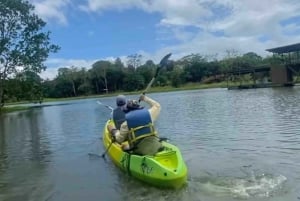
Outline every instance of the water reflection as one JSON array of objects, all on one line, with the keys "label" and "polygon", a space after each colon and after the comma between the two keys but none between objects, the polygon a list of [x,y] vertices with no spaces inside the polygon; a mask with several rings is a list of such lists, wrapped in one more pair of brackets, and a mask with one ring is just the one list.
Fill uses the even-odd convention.
[{"label": "water reflection", "polygon": [[[44,188],[43,179],[45,176],[45,172],[48,166],[47,164],[51,161],[51,152],[49,148],[49,140],[41,130],[41,125],[42,127],[40,116],[42,115],[41,110],[30,110],[28,111],[9,114],[1,118],[1,147],[0,145],[1,155],[0,159],[1,161],[1,183],[0,187],[1,191],[5,196],[5,200],[28,200],[36,194],[45,193]],[[49,182],[46,186],[50,186]]]},{"label": "water reflection", "polygon": [[[6,140],[5,131],[5,127],[3,126],[5,122],[3,116],[0,115],[0,123],[1,121],[0,128],[0,177],[8,167],[7,152]],[[0,190],[2,185],[0,181]]]}]

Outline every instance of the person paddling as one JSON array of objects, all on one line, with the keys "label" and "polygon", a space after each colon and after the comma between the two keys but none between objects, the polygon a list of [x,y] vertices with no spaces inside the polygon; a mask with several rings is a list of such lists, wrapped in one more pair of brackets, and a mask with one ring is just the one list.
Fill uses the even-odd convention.
[{"label": "person paddling", "polygon": [[107,128],[112,135],[116,142],[121,143],[128,140],[129,144],[129,147],[121,147],[125,150],[128,149],[132,149],[134,154],[145,155],[153,155],[163,148],[161,142],[160,142],[153,124],[157,119],[160,113],[161,108],[160,104],[156,101],[144,95],[141,95],[139,100],[147,103],[151,107],[148,109],[144,108],[139,105],[138,101],[132,100],[127,100],[125,105],[124,103],[126,99],[124,95],[119,95],[116,100],[117,108],[113,112],[113,118],[115,126],[109,124]]}]

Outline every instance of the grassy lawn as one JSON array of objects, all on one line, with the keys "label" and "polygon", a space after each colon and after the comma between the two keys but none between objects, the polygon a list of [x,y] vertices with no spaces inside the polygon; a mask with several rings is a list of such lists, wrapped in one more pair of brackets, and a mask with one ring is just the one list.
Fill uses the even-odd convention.
[{"label": "grassy lawn", "polygon": [[[188,83],[177,88],[171,86],[159,87],[152,87],[147,93],[164,92],[176,91],[187,90],[195,90],[199,89],[216,88],[226,88],[227,86],[227,82],[221,82],[219,83],[206,84],[194,83]],[[117,91],[117,92],[105,94],[98,95],[82,96],[77,97],[61,98],[46,98],[42,101],[45,102],[65,101],[81,99],[94,98],[108,97],[115,96],[119,94],[129,95],[140,94],[144,91],[135,91],[131,92]],[[23,102],[19,102],[7,103],[5,107],[4,106],[0,112],[0,113],[4,113],[17,111],[29,109],[31,107],[29,106],[18,106],[18,104],[23,104],[30,103],[32,102],[21,101]]]},{"label": "grassy lawn", "polygon": [[0,114],[3,113],[5,113],[17,111],[26,110],[30,108],[31,107],[25,106],[12,106],[10,107],[4,107],[0,110]]},{"label": "grassy lawn", "polygon": [[[216,88],[226,88],[227,86],[227,82],[222,82],[218,83],[206,84],[193,83],[189,83],[181,86],[177,88],[171,86],[157,87],[152,87],[147,93],[164,92],[176,91],[187,90],[195,90],[199,89]],[[118,94],[131,95],[140,94],[144,91],[142,90],[140,91],[131,91],[133,92],[117,91],[112,93],[97,95],[82,96],[65,98],[46,98],[42,101],[44,102],[61,101],[75,100],[77,99],[96,98],[106,97],[117,96]]]}]

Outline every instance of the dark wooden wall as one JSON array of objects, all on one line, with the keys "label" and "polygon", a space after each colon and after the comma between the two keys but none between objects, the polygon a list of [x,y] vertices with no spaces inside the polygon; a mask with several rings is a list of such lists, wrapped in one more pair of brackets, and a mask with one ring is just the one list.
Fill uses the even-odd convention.
[{"label": "dark wooden wall", "polygon": [[292,83],[293,81],[293,74],[290,69],[283,65],[273,65],[271,68],[271,79],[273,84],[278,84],[282,85]]}]

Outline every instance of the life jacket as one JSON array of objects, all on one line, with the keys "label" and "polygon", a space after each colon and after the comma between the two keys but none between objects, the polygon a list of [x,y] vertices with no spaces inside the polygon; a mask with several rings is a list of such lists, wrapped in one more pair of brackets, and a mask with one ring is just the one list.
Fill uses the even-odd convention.
[{"label": "life jacket", "polygon": [[122,107],[118,107],[114,109],[113,112],[113,119],[115,126],[118,130],[120,130],[121,124],[126,120],[125,113],[121,108]]},{"label": "life jacket", "polygon": [[125,115],[129,131],[128,135],[128,139],[130,146],[133,146],[140,142],[141,139],[150,136],[155,136],[156,132],[153,125],[149,111],[146,109],[141,109],[139,110],[135,110],[130,112]]}]

